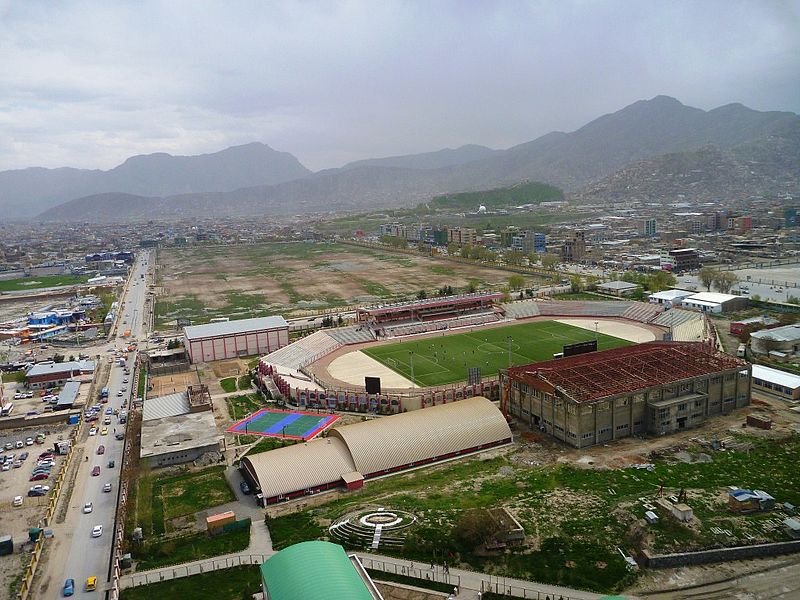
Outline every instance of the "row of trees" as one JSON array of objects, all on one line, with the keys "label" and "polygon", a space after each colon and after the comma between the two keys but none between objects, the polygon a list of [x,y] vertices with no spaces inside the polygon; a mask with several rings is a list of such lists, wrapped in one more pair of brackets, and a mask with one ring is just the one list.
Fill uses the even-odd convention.
[{"label": "row of trees", "polygon": [[702,284],[710,291],[712,285],[721,293],[727,294],[739,280],[737,275],[730,271],[721,271],[709,266],[701,268],[699,272],[699,278]]}]

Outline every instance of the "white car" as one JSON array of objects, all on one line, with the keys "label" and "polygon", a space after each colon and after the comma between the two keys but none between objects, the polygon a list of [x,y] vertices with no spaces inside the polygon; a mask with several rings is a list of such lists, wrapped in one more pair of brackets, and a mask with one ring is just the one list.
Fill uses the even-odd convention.
[{"label": "white car", "polygon": [[92,427],[89,431],[89,436],[93,436],[97,435],[97,429],[96,427]]},{"label": "white car", "polygon": [[92,532],[92,536],[93,538],[100,537],[102,534],[103,529],[102,525],[97,525],[93,527]]},{"label": "white car", "polygon": [[16,442],[15,446],[18,450],[19,449],[24,447],[24,442],[20,440]]},{"label": "white car", "polygon": [[22,506],[23,502],[22,496],[15,496],[12,503],[14,507],[18,507]]},{"label": "white car", "polygon": [[89,502],[84,504],[83,508],[83,512],[84,514],[88,514],[92,512],[93,510],[93,503]]},{"label": "white car", "polygon": [[32,446],[34,443],[34,441],[32,437],[28,437],[27,439],[26,437],[25,444],[27,446]]}]

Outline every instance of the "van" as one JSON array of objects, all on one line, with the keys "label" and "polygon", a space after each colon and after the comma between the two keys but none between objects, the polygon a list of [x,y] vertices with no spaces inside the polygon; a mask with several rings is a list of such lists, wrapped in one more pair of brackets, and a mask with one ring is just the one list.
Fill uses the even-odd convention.
[{"label": "van", "polygon": [[94,591],[96,590],[97,578],[96,576],[91,576],[86,579],[86,591]]},{"label": "van", "polygon": [[737,357],[742,358],[746,357],[746,345],[741,343],[738,347],[737,352]]}]

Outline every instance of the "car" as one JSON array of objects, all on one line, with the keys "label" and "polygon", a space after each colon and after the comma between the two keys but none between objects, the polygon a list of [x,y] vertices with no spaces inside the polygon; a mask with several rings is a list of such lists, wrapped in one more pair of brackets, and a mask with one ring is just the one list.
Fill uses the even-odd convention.
[{"label": "car", "polygon": [[23,502],[23,500],[22,496],[15,496],[13,500],[12,504],[14,507],[18,507],[22,506]]},{"label": "car", "polygon": [[112,491],[112,484],[110,483],[105,483],[103,487],[103,491],[104,493],[108,493]]},{"label": "car", "polygon": [[93,510],[93,504],[92,502],[88,502],[84,504],[83,509],[82,509],[84,514],[88,514],[92,512]]},{"label": "car", "polygon": [[54,458],[55,456],[54,452],[50,451],[46,451],[41,453],[40,452],[39,459],[43,459]]},{"label": "car", "polygon": [[106,415],[110,415],[113,414],[113,408],[110,406],[106,408],[105,413]]},{"label": "car", "polygon": [[15,447],[18,449],[20,449],[24,447],[24,442],[20,440],[16,442]]},{"label": "car", "polygon": [[15,393],[13,398],[16,400],[22,399],[24,398],[24,394],[20,392],[16,392],[18,393]]},{"label": "car", "polygon": [[100,445],[99,447],[98,445],[97,451],[96,451],[98,455],[100,455],[104,454],[105,450],[105,449],[104,445]]},{"label": "car", "polygon": [[103,421],[103,424],[106,425],[110,425],[111,423],[111,417],[105,417]]},{"label": "car", "polygon": [[49,475],[49,473],[36,473],[29,478],[29,481],[39,481],[48,479]]},{"label": "car", "polygon": [[120,392],[124,393],[127,392],[127,388],[128,387],[124,386],[120,389]]},{"label": "car", "polygon": [[99,476],[100,474],[100,467],[95,465],[91,473],[92,476]]},{"label": "car", "polygon": [[37,484],[31,487],[27,493],[28,497],[45,496],[50,490],[49,486]]},{"label": "car", "polygon": [[97,429],[96,427],[92,427],[89,431],[89,436],[93,436],[97,435]]},{"label": "car", "polygon": [[27,439],[26,437],[25,444],[27,446],[32,446],[34,443],[34,441],[32,437],[28,437]]},{"label": "car", "polygon": [[95,525],[92,530],[92,534],[91,534],[93,538],[100,537],[102,534],[103,529],[102,525]]},{"label": "car", "polygon": [[22,466],[22,462],[18,460],[13,463],[13,468],[19,468]]},{"label": "car", "polygon": [[8,442],[4,445],[4,449],[9,450],[13,449],[14,446],[12,442]]},{"label": "car", "polygon": [[34,397],[34,393],[32,391],[28,391],[30,392],[25,393],[25,398],[32,398]]},{"label": "car", "polygon": [[[92,413],[86,420],[88,422],[95,422],[98,420],[98,416],[96,414]],[[91,433],[91,429],[89,435],[94,435],[96,434],[96,430],[97,429],[91,428],[95,430],[95,433]]]},{"label": "car", "polygon": [[116,395],[119,397],[122,397],[123,396],[123,392],[121,390],[119,391],[118,391]]},{"label": "car", "polygon": [[64,597],[72,596],[74,593],[74,579],[68,577],[65,581],[62,592]]},{"label": "car", "polygon": [[27,452],[22,452],[19,458],[23,461],[27,459],[29,457],[29,453]]},{"label": "car", "polygon": [[129,382],[130,381],[126,378],[123,379],[123,384],[128,384]]},{"label": "car", "polygon": [[124,438],[124,433],[120,432],[117,432],[115,435],[115,439],[118,440],[123,440]]},{"label": "car", "polygon": [[113,460],[109,460],[108,464],[108,468],[114,468],[115,466],[115,461]]},{"label": "car", "polygon": [[108,429],[107,427],[103,427],[101,431],[100,430],[100,434],[104,436],[108,434]]},{"label": "car", "polygon": [[10,471],[12,467],[12,463],[11,461],[7,461],[0,467],[0,471]]},{"label": "car", "polygon": [[251,493],[250,487],[249,486],[246,481],[242,481],[239,485],[241,490],[243,494],[248,495]]}]

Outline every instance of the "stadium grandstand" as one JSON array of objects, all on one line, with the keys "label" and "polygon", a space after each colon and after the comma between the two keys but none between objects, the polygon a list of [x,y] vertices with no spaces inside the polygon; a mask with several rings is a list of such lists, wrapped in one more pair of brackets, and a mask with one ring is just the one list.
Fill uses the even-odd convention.
[{"label": "stadium grandstand", "polygon": [[334,488],[359,489],[367,480],[469,454],[510,443],[512,439],[511,431],[503,415],[494,403],[483,397],[473,397],[456,402],[330,429],[329,436],[242,458],[240,469],[245,479],[263,495],[262,504],[272,504]]},{"label": "stadium grandstand", "polygon": [[357,321],[370,324],[374,328],[389,324],[408,322],[423,323],[429,321],[453,318],[465,315],[491,312],[495,310],[495,305],[504,295],[500,293],[475,293],[469,294],[448,296],[363,308],[357,310]]}]

